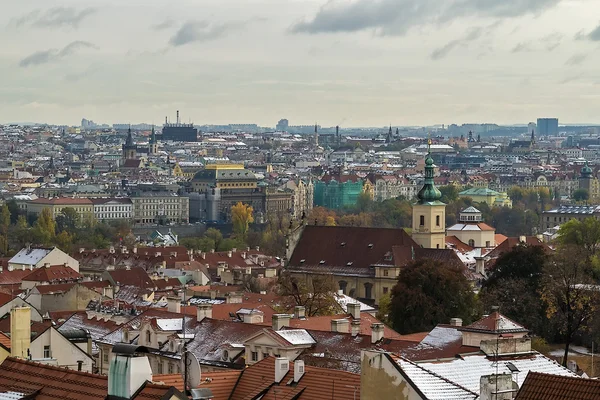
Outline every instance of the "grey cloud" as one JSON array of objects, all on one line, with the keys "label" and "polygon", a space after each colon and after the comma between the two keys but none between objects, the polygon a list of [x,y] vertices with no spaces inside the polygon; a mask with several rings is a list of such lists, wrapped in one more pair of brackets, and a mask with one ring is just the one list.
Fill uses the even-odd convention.
[{"label": "grey cloud", "polygon": [[38,27],[51,28],[68,27],[77,28],[84,19],[97,11],[93,8],[78,9],[73,7],[55,7],[44,11],[39,10],[35,10],[31,12],[13,20],[12,23],[17,27]]},{"label": "grey cloud", "polygon": [[[459,39],[452,40],[445,45],[441,47],[436,49],[432,52],[431,57],[434,60],[438,60],[447,56],[449,52],[460,46],[466,45],[470,42],[474,41],[480,38],[485,32],[485,28],[481,27],[476,27],[469,30],[465,36]],[[491,29],[496,26],[495,24]]]},{"label": "grey cloud", "polygon": [[555,32],[541,38],[540,42],[544,47],[547,51],[552,51],[558,47],[561,43],[564,36],[563,34],[556,32]]},{"label": "grey cloud", "polygon": [[596,41],[600,41],[600,25],[597,27],[591,32],[587,35],[586,36],[589,40]]},{"label": "grey cloud", "polygon": [[49,63],[73,54],[77,52],[78,50],[88,48],[97,48],[94,44],[83,41],[75,41],[70,43],[61,49],[52,49],[35,52],[19,61],[19,67],[26,67],[39,65]]},{"label": "grey cloud", "polygon": [[312,19],[295,24],[289,29],[295,33],[305,33],[354,32],[365,30],[374,30],[379,34],[385,35],[390,34],[401,35],[405,34],[412,28],[419,25],[451,22],[457,18],[470,16],[477,17],[506,18],[516,17],[533,13],[540,13],[558,4],[562,0],[410,0],[359,0],[355,2],[347,2],[339,0],[329,0]]},{"label": "grey cloud", "polygon": [[569,58],[565,63],[565,65],[576,66],[580,65],[581,64],[586,60],[587,56],[587,54],[576,54]]},{"label": "grey cloud", "polygon": [[527,42],[519,42],[511,51],[512,53],[527,52],[532,51],[531,43]]},{"label": "grey cloud", "polygon": [[175,26],[175,21],[172,19],[167,19],[164,21],[159,23],[152,26],[153,29],[158,30],[163,30],[171,28],[171,27]]},{"label": "grey cloud", "polygon": [[206,21],[192,21],[184,23],[170,40],[169,44],[176,47],[195,42],[202,42],[216,39],[226,34],[230,30],[240,25],[235,25],[227,23],[221,24],[213,24]]}]

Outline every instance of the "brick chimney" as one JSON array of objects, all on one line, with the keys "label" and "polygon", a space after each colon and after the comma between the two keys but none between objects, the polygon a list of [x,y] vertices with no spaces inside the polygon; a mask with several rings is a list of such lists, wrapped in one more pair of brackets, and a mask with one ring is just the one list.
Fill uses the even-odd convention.
[{"label": "brick chimney", "polygon": [[344,333],[348,333],[349,331],[349,321],[346,319],[334,319],[332,320],[331,321],[331,331],[333,332]]},{"label": "brick chimney", "polygon": [[197,321],[201,321],[205,318],[212,318],[212,304],[201,304],[197,306]]},{"label": "brick chimney", "polygon": [[356,336],[360,333],[361,321],[359,320],[355,320],[351,321],[351,332],[352,336]]}]

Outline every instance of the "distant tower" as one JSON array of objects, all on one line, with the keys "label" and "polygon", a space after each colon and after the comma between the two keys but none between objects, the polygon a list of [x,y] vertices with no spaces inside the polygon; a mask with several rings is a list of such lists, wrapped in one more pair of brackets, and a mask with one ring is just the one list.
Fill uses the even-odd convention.
[{"label": "distant tower", "polygon": [[388,133],[386,140],[386,144],[390,144],[392,141],[392,126],[390,125]]},{"label": "distant tower", "polygon": [[158,154],[158,143],[156,138],[155,129],[155,128],[153,124],[151,134],[149,142],[149,153],[150,155],[154,155]]},{"label": "distant tower", "polygon": [[315,135],[315,147],[318,147],[319,145],[318,128],[317,124],[315,123],[314,131]]},{"label": "distant tower", "polygon": [[531,133],[531,147],[534,147],[535,145],[535,130],[532,130]]},{"label": "distant tower", "polygon": [[579,178],[579,188],[587,190],[591,198],[593,175],[593,171],[591,167],[589,167],[587,160],[585,164],[585,165],[581,170],[581,174]]},{"label": "distant tower", "polygon": [[481,136],[479,133],[477,136],[477,141],[478,143],[481,142]]},{"label": "distant tower", "polygon": [[430,153],[431,139],[428,139],[428,153],[425,162],[425,178],[424,185],[417,195],[418,201],[413,205],[412,216],[412,237],[415,242],[425,248],[434,248],[445,249],[445,212],[446,204],[440,201],[442,194],[435,186],[434,181],[434,173],[435,165]]},{"label": "distant tower", "polygon": [[396,128],[396,137],[399,137],[399,128]]},{"label": "distant tower", "polygon": [[339,131],[339,125],[337,125],[336,128],[336,142],[339,147],[341,144],[341,139]]},{"label": "distant tower", "polygon": [[127,138],[125,143],[122,147],[122,155],[123,161],[130,159],[136,159],[137,153],[137,146],[134,144],[131,129],[129,126]]},{"label": "distant tower", "polygon": [[468,136],[468,142],[471,143],[475,141],[473,137],[473,132],[471,131],[469,131]]}]

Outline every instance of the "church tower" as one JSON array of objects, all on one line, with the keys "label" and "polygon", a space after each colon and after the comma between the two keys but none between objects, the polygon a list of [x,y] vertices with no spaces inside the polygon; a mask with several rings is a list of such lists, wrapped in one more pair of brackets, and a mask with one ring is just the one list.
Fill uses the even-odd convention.
[{"label": "church tower", "polygon": [[125,143],[122,147],[122,155],[123,161],[131,159],[136,159],[137,153],[137,146],[134,144],[131,130],[130,126],[128,130],[128,135]]},{"label": "church tower", "polygon": [[434,163],[430,153],[431,140],[429,138],[428,145],[428,153],[425,162],[425,180],[424,185],[417,195],[418,201],[413,205],[412,216],[412,237],[415,242],[425,248],[432,248],[445,249],[445,212],[446,204],[440,201],[442,194],[435,186],[434,181]]},{"label": "church tower", "polygon": [[315,147],[319,147],[319,140],[318,127],[316,123],[315,122],[314,133],[315,137],[314,139],[315,143]]},{"label": "church tower", "polygon": [[158,143],[156,138],[155,129],[153,125],[151,135],[149,142],[149,154],[152,155],[157,155],[158,153]]}]

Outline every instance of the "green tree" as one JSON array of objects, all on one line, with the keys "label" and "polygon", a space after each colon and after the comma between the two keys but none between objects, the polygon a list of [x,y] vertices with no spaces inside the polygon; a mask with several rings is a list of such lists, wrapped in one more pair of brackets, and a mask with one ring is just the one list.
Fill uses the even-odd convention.
[{"label": "green tree", "polygon": [[389,293],[384,295],[379,299],[379,307],[376,316],[377,319],[385,323],[388,323],[389,313],[390,315],[391,309],[392,299],[390,294]]},{"label": "green tree", "polygon": [[7,204],[6,206],[6,204],[1,207],[0,212],[0,234],[6,236],[8,232],[9,228],[11,224],[11,214]]},{"label": "green tree", "polygon": [[392,303],[389,319],[396,331],[403,334],[428,331],[440,323],[447,323],[453,317],[461,318],[467,324],[472,321],[476,308],[476,299],[471,287],[464,274],[464,267],[452,264],[447,264],[431,259],[421,259],[409,263],[401,272],[397,283],[392,290]]},{"label": "green tree", "polygon": [[216,250],[221,246],[221,243],[223,239],[223,237],[222,233],[218,230],[214,228],[210,228],[205,232],[204,236],[211,240],[214,244],[214,248],[213,249]]},{"label": "green tree", "polygon": [[361,192],[357,198],[356,207],[359,213],[360,212],[366,212],[371,210],[374,202],[369,193],[365,192]]},{"label": "green tree", "polygon": [[13,236],[16,240],[19,249],[26,245],[30,240],[29,235],[30,227],[25,216],[24,215],[20,215],[17,220],[14,228],[14,232]]},{"label": "green tree", "polygon": [[45,234],[52,238],[55,234],[55,229],[56,225],[51,210],[48,208],[43,208],[38,218],[35,223],[35,227],[41,230]]},{"label": "green tree", "polygon": [[459,199],[459,190],[457,186],[452,184],[448,185],[440,186],[439,189],[442,194],[441,201],[447,204],[454,202]]},{"label": "green tree", "polygon": [[7,202],[7,205],[11,214],[11,224],[16,224],[18,217],[23,214],[22,213],[16,201],[14,199]]},{"label": "green tree", "polygon": [[80,215],[73,207],[67,207],[62,209],[60,214],[56,218],[56,228],[58,232],[66,231],[70,233],[74,233],[78,229],[80,225]]},{"label": "green tree", "polygon": [[512,319],[522,324],[537,334],[546,337],[550,332],[546,315],[546,305],[540,297],[544,267],[548,259],[548,255],[542,246],[535,246],[519,245],[499,257],[483,285],[479,295],[483,308],[489,310],[493,306],[499,306],[502,313]]},{"label": "green tree", "polygon": [[590,262],[579,246],[568,245],[561,246],[550,262],[546,263],[543,280],[542,299],[547,303],[547,316],[558,328],[565,346],[563,360],[563,366],[567,365],[570,344],[576,335],[587,331],[600,304],[600,292],[593,286],[594,282]]},{"label": "green tree", "polygon": [[561,226],[558,232],[558,241],[560,245],[565,246],[575,245],[585,252],[586,257],[591,260],[591,258],[596,256],[600,242],[600,221],[593,217],[589,217],[581,221],[576,219],[572,219]]},{"label": "green tree", "polygon": [[585,202],[589,200],[589,192],[585,189],[581,188],[583,189],[578,189],[573,192],[572,195],[573,199],[577,202]]}]

